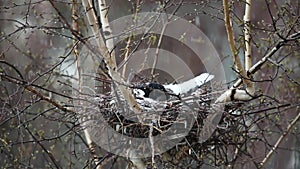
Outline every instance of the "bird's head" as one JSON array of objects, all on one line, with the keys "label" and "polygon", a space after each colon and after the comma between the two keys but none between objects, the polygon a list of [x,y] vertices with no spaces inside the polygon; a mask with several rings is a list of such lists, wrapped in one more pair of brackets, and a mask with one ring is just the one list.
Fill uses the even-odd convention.
[{"label": "bird's head", "polygon": [[158,83],[150,82],[152,83],[147,83],[138,85],[135,87],[134,92],[137,97],[141,97],[150,98],[154,100],[162,101],[163,100],[167,100],[169,98],[166,90],[163,85],[162,85]]}]

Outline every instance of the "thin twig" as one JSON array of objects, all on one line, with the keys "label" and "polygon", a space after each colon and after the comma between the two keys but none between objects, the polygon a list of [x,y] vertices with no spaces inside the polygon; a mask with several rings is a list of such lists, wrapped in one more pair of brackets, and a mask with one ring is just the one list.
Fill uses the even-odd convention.
[{"label": "thin twig", "polygon": [[263,168],[266,163],[270,158],[271,156],[279,146],[280,144],[284,139],[290,131],[296,124],[299,121],[300,117],[300,111],[297,116],[294,119],[288,126],[281,136],[279,138],[272,148],[268,153],[260,164],[260,168]]},{"label": "thin twig", "polygon": [[[250,68],[249,71],[250,74],[253,74],[259,70],[265,63],[268,59],[269,58],[275,54],[282,46],[286,45],[287,42],[292,41],[299,39],[300,39],[300,32],[297,32],[293,34],[287,37],[287,38],[283,40],[279,40],[271,50],[259,61]],[[242,83],[242,79],[241,78],[237,80],[231,88],[235,88],[239,87]]]},{"label": "thin twig", "polygon": [[162,40],[166,29],[168,25],[170,22],[170,21],[182,5],[183,4],[183,0],[181,0],[181,1],[176,8],[175,8],[170,16],[170,17],[167,18],[167,22],[164,25],[161,31],[157,46],[156,48],[154,60],[151,71],[152,79],[153,79],[155,73],[155,69],[157,65],[158,59],[159,54],[161,45],[162,44]]},{"label": "thin twig", "polygon": [[7,76],[0,74],[1,76],[1,78],[8,80],[8,81],[18,85],[22,86],[27,90],[35,94],[40,98],[45,101],[51,104],[57,108],[65,112],[70,112],[75,114],[76,113],[72,110],[66,108],[62,105],[56,101],[51,98],[44,95],[33,87],[34,86],[30,86],[26,84],[25,84],[21,81]]},{"label": "thin twig", "polygon": [[[96,165],[96,169],[100,169],[102,168],[99,161],[96,150],[90,135],[88,129],[85,128],[83,129],[86,141],[91,154],[93,157],[93,161],[94,161]],[[82,83],[81,68],[80,55],[78,47],[78,45],[76,42],[76,37],[74,34],[74,45],[76,45],[74,48],[74,53],[76,61],[78,76],[78,80],[79,92],[82,93],[82,88],[83,84]],[[78,15],[77,13],[78,9],[77,0],[73,0],[72,3],[72,12],[73,30],[77,32],[79,32]],[[84,121],[85,121],[85,119],[81,120]],[[82,123],[84,123],[83,121]]]},{"label": "thin twig", "polygon": [[[128,59],[130,51],[130,47],[133,36],[132,34],[131,37],[130,35],[126,43],[124,58],[124,61]],[[140,6],[140,0],[137,0],[136,6],[136,10],[134,15],[133,22],[135,24],[135,28],[137,26],[138,12],[140,9],[139,10]],[[122,70],[122,75],[125,79],[126,74],[127,64],[125,63]]]}]

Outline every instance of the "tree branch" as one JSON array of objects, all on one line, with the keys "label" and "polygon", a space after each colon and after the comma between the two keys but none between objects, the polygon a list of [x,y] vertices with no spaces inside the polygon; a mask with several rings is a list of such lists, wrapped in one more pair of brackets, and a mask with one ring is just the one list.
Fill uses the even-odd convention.
[{"label": "tree branch", "polygon": [[92,27],[92,31],[93,31],[95,37],[97,37],[97,41],[100,51],[105,62],[107,66],[109,74],[114,82],[116,82],[117,87],[121,92],[128,104],[131,110],[135,112],[138,116],[139,120],[143,119],[138,115],[142,115],[141,110],[142,110],[138,104],[137,103],[133,95],[132,94],[131,90],[128,86],[130,85],[123,85],[126,84],[124,80],[117,71],[117,66],[115,61],[110,54],[108,50],[100,33],[99,24],[95,13],[91,5],[91,1],[89,0],[82,0],[83,5],[86,10],[86,16],[87,14],[88,21]]},{"label": "tree branch", "polygon": [[57,108],[65,112],[69,112],[73,114],[75,114],[75,111],[68,109],[56,101],[51,98],[44,95],[33,87],[34,86],[27,85],[23,83],[25,82],[18,80],[18,79],[7,76],[3,75],[5,74],[0,73],[0,77],[7,80],[8,81],[18,85],[22,86],[27,90],[33,93],[34,94],[36,94],[40,99],[45,101],[51,104]]},{"label": "tree branch", "polygon": [[[249,77],[262,67],[261,66],[268,60],[269,56],[270,57],[284,45],[289,41],[295,40],[295,39],[299,38],[299,32],[291,35],[287,38],[279,41],[272,50],[259,61],[251,67],[252,63],[251,58],[251,47],[250,26],[249,22],[250,20],[251,4],[251,0],[247,0],[246,3],[244,20],[245,42],[246,47],[245,56],[245,65],[247,72],[243,69],[239,58],[237,54],[238,52],[235,45],[233,30],[229,14],[229,7],[228,0],[223,0],[224,9],[225,17],[225,22],[226,28],[228,35],[228,40],[230,44],[231,50],[233,51],[235,63],[239,72],[242,76],[237,81],[229,90],[225,91],[222,95],[218,97],[215,103],[226,102],[234,100],[238,100],[245,101],[249,100],[253,97],[254,93],[254,84]],[[246,90],[237,89],[243,82],[246,86]]]},{"label": "tree branch", "polygon": [[[91,154],[93,156],[93,160],[96,165],[96,169],[100,169],[103,167],[101,167],[99,159],[98,159],[96,151],[95,146],[87,129],[88,128],[83,128],[84,133],[87,144]],[[76,44],[76,37],[74,34],[74,45],[76,45],[74,48],[74,53],[76,61],[78,77],[78,81],[79,91],[81,94],[83,85],[82,82],[82,78],[81,74],[82,74],[81,68],[82,68],[80,60],[80,53],[78,48],[78,44]],[[77,12],[79,8],[78,7],[77,0],[73,0],[72,3],[72,12],[73,30],[77,32],[79,32],[78,16]],[[81,123],[84,123],[85,119],[83,118]]]},{"label": "tree branch", "polygon": [[[92,30],[97,40],[98,46],[106,64],[109,74],[115,83],[112,85],[116,85],[116,90],[120,90],[121,93],[128,104],[130,108],[137,116],[140,122],[143,121],[142,114],[142,110],[136,101],[132,93],[130,88],[128,86],[125,81],[117,71],[117,64],[115,58],[115,54],[113,51],[114,45],[112,37],[112,31],[111,31],[107,15],[107,9],[108,9],[104,0],[99,1],[99,5],[101,20],[103,28],[103,33],[106,40],[106,45],[103,38],[100,33],[100,29],[96,14],[93,9],[91,0],[82,0],[83,5],[86,10],[86,14],[89,22],[92,27]],[[145,168],[145,166],[139,158],[135,160],[130,160],[137,166],[141,166],[138,168]]]},{"label": "tree branch", "polygon": [[[299,39],[300,39],[300,32],[297,32],[289,36],[285,39],[283,40],[279,40],[274,46],[263,58],[250,68],[248,72],[252,75],[253,74],[259,70],[265,63],[268,59],[269,58],[275,54],[282,46],[286,45],[287,42],[292,41]],[[237,88],[242,84],[242,80],[241,78],[237,80],[231,88],[231,89],[236,88]]]},{"label": "tree branch", "polygon": [[260,164],[259,168],[263,168],[266,163],[270,158],[271,156],[279,146],[280,144],[291,130],[297,123],[299,121],[300,117],[300,112],[298,112],[298,114],[294,119],[287,127],[285,131],[283,133],[279,138],[275,144],[272,148],[268,153]]},{"label": "tree branch", "polygon": [[[245,10],[245,14],[243,20],[244,18],[244,31],[245,47],[245,49],[246,47],[244,56],[245,58],[245,70],[247,73],[247,78],[250,78],[250,76],[248,72],[250,68],[252,65],[252,59],[251,42],[250,30],[251,10],[252,0],[246,0]],[[250,79],[246,89],[250,94],[254,94],[255,89],[254,86],[254,81],[253,83]]]},{"label": "tree branch", "polygon": [[[230,17],[230,13],[229,4],[228,0],[223,0],[223,4],[224,8],[225,17],[224,17],[226,29],[231,50],[233,54],[234,61],[238,71],[242,76],[243,77],[247,77],[246,72],[244,69],[240,59],[238,55],[238,49],[237,51],[235,40],[234,33],[231,20]],[[243,78],[244,84],[248,85],[250,83],[249,80]]]}]

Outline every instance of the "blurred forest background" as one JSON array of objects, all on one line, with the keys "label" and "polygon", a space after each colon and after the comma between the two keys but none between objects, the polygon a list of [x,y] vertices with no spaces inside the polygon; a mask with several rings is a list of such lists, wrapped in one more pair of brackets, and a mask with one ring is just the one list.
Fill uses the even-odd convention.
[{"label": "blurred forest background", "polygon": [[[84,38],[88,38],[91,33],[81,1],[55,0],[1,0],[0,5],[0,133],[0,168],[95,168],[93,152],[91,153],[76,114],[66,111],[72,108],[72,83],[76,78],[76,58],[74,52],[76,48],[80,49],[84,47],[73,35],[71,29],[65,22],[72,25],[74,18],[74,12],[72,8],[77,4],[78,27]],[[161,156],[164,161],[174,168],[185,168],[183,160],[198,161],[189,168],[260,168],[260,163],[282,135],[283,139],[263,168],[286,168],[293,169],[300,168],[300,144],[299,131],[300,123],[294,122],[292,127],[287,131],[290,124],[300,113],[300,40],[299,35],[293,41],[287,41],[254,76],[256,88],[259,94],[259,98],[240,104],[236,109],[240,114],[224,111],[224,117],[232,121],[232,128],[238,128],[244,132],[232,130],[231,134],[227,135],[228,129],[219,129],[218,141],[212,139],[202,145],[196,144],[191,147],[180,147],[174,160],[166,154]],[[176,8],[176,15],[190,21],[206,34],[216,49],[223,63],[229,87],[238,76],[233,70],[233,60],[226,33],[222,1],[214,0],[195,1],[191,0],[127,0],[109,0],[105,3],[109,6],[108,17],[110,21],[139,12],[163,12],[172,14]],[[252,2],[251,29],[253,63],[257,62],[274,47],[278,41],[283,40],[290,35],[300,31],[300,2],[291,0],[257,0]],[[240,57],[243,58],[244,49],[243,28],[243,19],[245,2],[241,0],[230,1],[233,25]],[[196,56],[188,49],[174,41],[164,39],[160,47],[183,57],[195,75],[205,72],[204,68],[193,60]],[[102,152],[97,154],[100,161],[105,163],[103,168],[124,168],[131,163],[130,160],[111,154]],[[126,43],[119,43],[115,49],[117,60],[121,61],[124,57],[124,50]],[[192,149],[201,151],[201,157],[188,151]],[[232,151],[239,146],[239,154]],[[219,138],[222,132],[225,139]],[[133,41],[130,48],[135,48]],[[250,119],[250,124],[245,122]]]}]

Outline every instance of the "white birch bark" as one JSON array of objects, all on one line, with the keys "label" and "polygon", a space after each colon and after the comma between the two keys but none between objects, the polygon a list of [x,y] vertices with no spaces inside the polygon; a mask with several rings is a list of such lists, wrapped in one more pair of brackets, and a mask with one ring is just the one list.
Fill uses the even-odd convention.
[{"label": "white birch bark", "polygon": [[116,64],[115,57],[115,53],[113,49],[114,49],[114,42],[112,36],[112,31],[109,23],[108,16],[108,9],[109,9],[106,5],[106,4],[105,0],[98,0],[98,4],[100,12],[100,18],[102,27],[102,31],[105,39],[106,46],[109,51],[111,55],[111,59],[114,59],[113,63],[114,61]]},{"label": "white birch bark", "polygon": [[91,4],[92,4],[91,0],[82,0],[83,5],[86,10],[86,14],[89,22],[92,28],[93,33],[97,40],[97,43],[101,54],[107,66],[109,74],[117,87],[121,92],[124,98],[127,102],[129,106],[129,108],[137,114],[141,114],[141,109],[139,105],[137,103],[133,95],[132,94],[131,90],[128,86],[124,80],[117,71],[117,66],[115,60],[115,59],[110,53],[106,45],[102,36],[101,35],[98,20],[97,22],[97,17],[95,13],[92,9],[93,9]]},{"label": "white birch bark", "polygon": [[215,103],[218,103],[231,101],[236,100],[245,101],[249,100],[253,98],[255,89],[254,88],[254,84],[251,80],[250,77],[251,73],[249,72],[251,65],[252,67],[251,47],[250,26],[251,4],[251,0],[247,0],[246,3],[245,7],[244,24],[244,33],[246,50],[245,51],[245,69],[244,69],[238,56],[238,50],[237,52],[234,36],[234,34],[230,17],[229,12],[229,4],[228,0],[223,0],[224,9],[225,17],[224,19],[228,36],[228,40],[233,54],[234,61],[238,70],[242,77],[242,80],[246,88],[245,90],[236,88],[240,86],[232,86],[229,90],[225,91],[222,95],[217,98]]},{"label": "white birch bark", "polygon": [[[106,44],[101,34],[99,25],[96,14],[92,7],[92,0],[82,0],[82,3],[85,9],[89,24],[91,25],[93,34],[96,38],[98,46],[108,69],[109,74],[113,81],[116,86],[116,89],[120,90],[120,91],[130,108],[137,116],[140,122],[141,120],[142,122],[141,111],[142,110],[137,103],[133,95],[129,86],[117,71],[117,65],[114,52],[112,52],[113,48],[114,48],[113,39],[108,39],[112,36],[111,31],[106,13],[107,8],[104,0],[99,1],[100,14],[104,32],[103,32],[106,39]],[[139,168],[145,168],[145,166],[141,159],[131,159],[132,163]]]},{"label": "white birch bark", "polygon": [[[114,42],[112,36],[112,30],[111,30],[108,18],[108,9],[109,9],[106,4],[105,0],[98,0],[98,2],[100,13],[100,18],[102,26],[102,30],[107,48],[110,53],[111,59],[113,59],[113,62],[116,63],[115,57],[114,46]],[[146,168],[146,167],[142,160],[138,158],[133,158],[135,159],[130,158],[131,162],[133,163],[135,167],[139,169],[143,169]],[[128,96],[127,98],[129,98],[131,97],[128,89],[123,89],[124,91]],[[136,103],[133,103],[133,104],[134,105]],[[136,101],[131,101],[134,102],[135,102]],[[133,97],[132,99],[134,99]],[[130,103],[130,100],[129,101]]]}]

